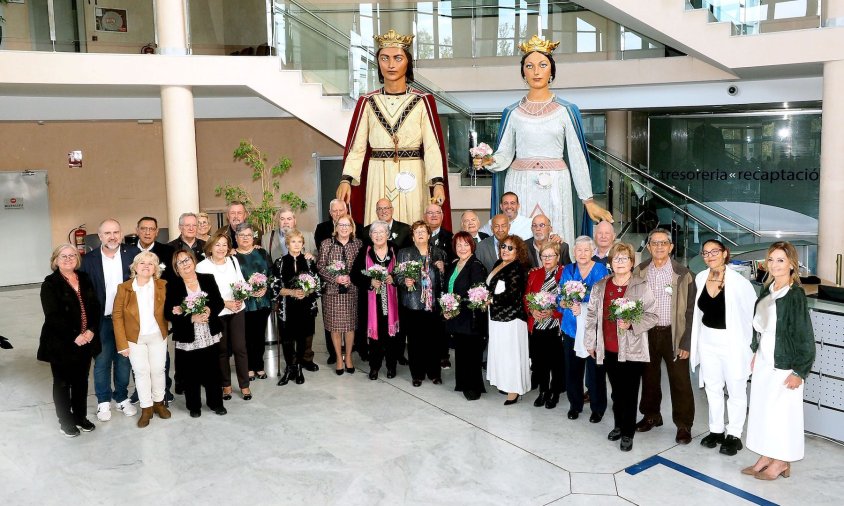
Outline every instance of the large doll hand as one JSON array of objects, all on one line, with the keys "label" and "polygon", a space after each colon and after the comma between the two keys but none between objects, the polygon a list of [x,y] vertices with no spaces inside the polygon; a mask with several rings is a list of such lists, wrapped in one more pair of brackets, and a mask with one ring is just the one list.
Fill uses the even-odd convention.
[{"label": "large doll hand", "polygon": [[433,187],[433,194],[431,200],[431,202],[441,206],[445,202],[445,198],[444,185],[438,184]]},{"label": "large doll hand", "polygon": [[610,223],[614,222],[612,214],[590,199],[584,202],[587,212],[592,220],[595,222],[606,221]]},{"label": "large doll hand", "polygon": [[336,198],[342,201],[347,204],[349,204],[351,195],[351,184],[347,181],[342,181],[338,186],[336,193]]}]

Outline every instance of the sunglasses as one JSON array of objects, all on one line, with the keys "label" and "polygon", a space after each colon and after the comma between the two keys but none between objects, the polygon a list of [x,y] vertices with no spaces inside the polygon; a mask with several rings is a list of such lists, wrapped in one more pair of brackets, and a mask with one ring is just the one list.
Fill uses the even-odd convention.
[{"label": "sunglasses", "polygon": [[502,251],[506,249],[506,250],[511,251],[515,250],[515,246],[507,244],[503,244],[503,243],[499,245],[499,247]]}]

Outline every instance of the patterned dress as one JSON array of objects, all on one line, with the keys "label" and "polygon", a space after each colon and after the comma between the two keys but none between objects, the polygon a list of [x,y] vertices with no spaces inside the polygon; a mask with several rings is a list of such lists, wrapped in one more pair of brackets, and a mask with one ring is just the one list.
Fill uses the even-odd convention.
[{"label": "patterned dress", "polygon": [[327,331],[334,332],[349,332],[357,329],[357,288],[352,284],[345,288],[340,286],[336,281],[338,276],[330,271],[329,266],[334,262],[343,262],[348,273],[349,272],[362,246],[362,242],[355,238],[351,239],[344,245],[334,238],[323,240],[320,248],[317,266],[324,286],[323,309],[324,326]]}]

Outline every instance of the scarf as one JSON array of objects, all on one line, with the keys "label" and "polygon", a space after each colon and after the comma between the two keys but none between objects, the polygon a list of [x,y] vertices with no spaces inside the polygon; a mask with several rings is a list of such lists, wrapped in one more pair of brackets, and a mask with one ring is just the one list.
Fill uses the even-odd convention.
[{"label": "scarf", "polygon": [[430,248],[424,259],[421,271],[421,284],[422,288],[420,291],[420,298],[425,307],[425,311],[433,311],[433,290],[432,281],[429,275],[430,257],[431,253]]},{"label": "scarf", "polygon": [[[399,327],[397,290],[395,286],[382,282],[382,288],[378,291],[382,291],[386,286],[386,291],[388,326],[388,333],[391,337],[396,335]],[[378,318],[377,313],[381,306],[377,302],[377,291],[368,289],[367,294],[367,337],[378,341]],[[365,258],[365,266],[367,270],[375,264],[370,254],[373,248],[367,247]],[[394,252],[388,249],[390,257],[390,260],[387,266],[387,271],[392,273],[396,261]]]}]

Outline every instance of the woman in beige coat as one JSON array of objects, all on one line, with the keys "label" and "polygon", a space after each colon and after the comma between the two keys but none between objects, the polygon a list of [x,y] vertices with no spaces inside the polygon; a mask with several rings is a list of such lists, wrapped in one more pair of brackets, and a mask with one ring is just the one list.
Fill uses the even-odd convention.
[{"label": "woman in beige coat", "polygon": [[[614,272],[593,286],[588,307],[584,341],[586,349],[599,365],[604,363],[611,385],[615,427],[608,435],[608,440],[615,441],[621,439],[620,447],[621,451],[630,451],[635,430],[639,386],[645,365],[649,360],[647,331],[658,322],[655,299],[649,288],[645,279],[631,276],[635,258],[633,247],[625,243],[617,243],[609,251],[608,258]],[[612,302],[620,298],[642,302],[644,312],[636,321],[610,320],[610,309]]]},{"label": "woman in beige coat", "polygon": [[131,279],[118,286],[113,309],[113,321],[116,345],[118,353],[129,358],[134,372],[135,382],[142,413],[137,423],[138,427],[143,428],[147,426],[154,413],[163,419],[170,418],[171,414],[163,404],[166,379],[165,368],[167,349],[167,324],[164,318],[164,307],[166,282],[159,279],[161,271],[158,256],[151,252],[145,251],[137,255],[130,267]]}]

